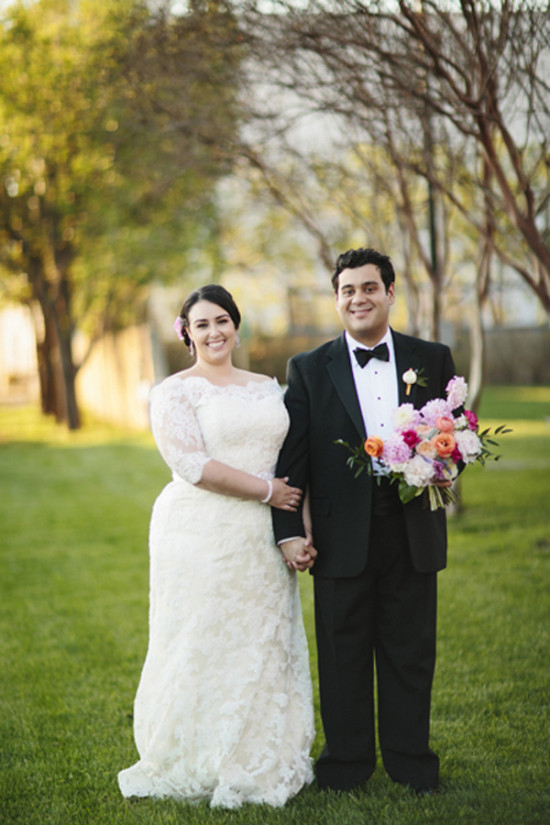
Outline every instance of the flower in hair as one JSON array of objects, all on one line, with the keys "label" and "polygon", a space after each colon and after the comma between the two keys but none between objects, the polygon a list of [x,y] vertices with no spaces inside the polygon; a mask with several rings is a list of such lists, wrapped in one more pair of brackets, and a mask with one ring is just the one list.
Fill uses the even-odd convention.
[{"label": "flower in hair", "polygon": [[184,340],[184,336],[183,331],[184,323],[182,318],[179,315],[174,323],[174,329],[177,335],[180,340]]}]

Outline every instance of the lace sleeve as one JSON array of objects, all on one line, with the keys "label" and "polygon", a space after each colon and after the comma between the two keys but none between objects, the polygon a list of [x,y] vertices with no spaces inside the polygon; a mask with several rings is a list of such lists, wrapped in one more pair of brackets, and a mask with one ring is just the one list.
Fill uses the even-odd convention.
[{"label": "lace sleeve", "polygon": [[184,381],[168,379],[152,389],[150,400],[150,409],[151,427],[159,450],[163,458],[173,472],[190,483],[195,484],[199,482],[202,476],[203,467],[210,459],[206,452],[198,421],[193,407],[184,390]]}]

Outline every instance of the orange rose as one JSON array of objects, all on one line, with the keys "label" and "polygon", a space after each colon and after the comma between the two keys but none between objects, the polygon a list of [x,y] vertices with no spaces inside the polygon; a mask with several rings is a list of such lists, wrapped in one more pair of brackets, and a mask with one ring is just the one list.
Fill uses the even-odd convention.
[{"label": "orange rose", "polygon": [[441,416],[437,418],[435,423],[437,428],[442,432],[452,432],[455,428],[454,420],[445,416]]},{"label": "orange rose", "polygon": [[381,456],[383,452],[384,444],[383,440],[376,436],[371,436],[365,441],[364,445],[364,449],[367,454],[373,458],[377,458]]},{"label": "orange rose", "polygon": [[433,438],[431,443],[432,443],[440,457],[445,458],[451,456],[455,448],[456,444],[454,436],[450,433],[440,433]]}]

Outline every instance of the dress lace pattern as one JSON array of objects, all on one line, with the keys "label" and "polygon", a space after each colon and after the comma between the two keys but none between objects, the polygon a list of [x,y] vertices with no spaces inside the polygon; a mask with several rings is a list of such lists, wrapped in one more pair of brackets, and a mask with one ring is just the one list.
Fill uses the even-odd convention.
[{"label": "dress lace pattern", "polygon": [[174,475],[155,503],[150,528],[150,590],[149,645],[134,705],[134,733],[140,761],[119,773],[119,785],[124,796],[170,796],[191,800],[209,799],[212,806],[235,808],[246,802],[282,805],[313,778],[309,754],[314,735],[308,654],[295,573],[288,571],[273,540],[269,507],[260,503],[216,494],[195,488],[206,462],[212,458],[257,475],[273,477],[277,455],[289,424],[279,385],[274,381],[252,381],[246,386],[218,387],[201,378],[172,376],[152,390],[151,423],[159,449]]}]

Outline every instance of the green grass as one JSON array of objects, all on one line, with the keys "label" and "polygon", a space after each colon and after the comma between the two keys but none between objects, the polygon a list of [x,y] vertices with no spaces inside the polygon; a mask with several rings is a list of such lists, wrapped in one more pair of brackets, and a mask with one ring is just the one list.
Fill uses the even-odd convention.
[{"label": "green grass", "polygon": [[[497,388],[485,393],[482,421],[510,424],[514,432],[501,439],[502,461],[466,470],[462,485],[464,512],[450,521],[449,568],[440,576],[439,645],[433,704],[432,743],[442,759],[442,793],[424,801],[390,782],[380,765],[362,794],[321,794],[312,785],[281,810],[248,805],[235,813],[163,800],[125,801],[118,792],[116,773],[136,760],[131,727],[132,704],[147,644],[148,555],[147,532],[152,501],[170,476],[148,434],[132,435],[90,422],[81,432],[69,434],[29,410],[0,409],[0,573],[0,822],[10,825],[150,825],[226,823],[236,824],[419,825],[430,823],[481,825],[523,825],[550,822],[550,691],[549,687],[550,623],[550,388]],[[313,672],[315,668],[310,577],[300,577]],[[323,742],[320,732],[313,751],[316,756]]]}]

